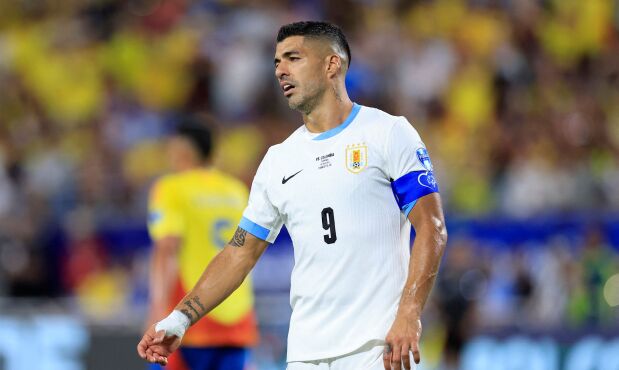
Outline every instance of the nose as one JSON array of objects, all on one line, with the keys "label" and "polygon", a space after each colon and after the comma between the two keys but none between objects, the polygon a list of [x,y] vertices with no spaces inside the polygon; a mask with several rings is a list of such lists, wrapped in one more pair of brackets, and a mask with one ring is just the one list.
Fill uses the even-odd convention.
[{"label": "nose", "polygon": [[288,70],[283,62],[281,62],[276,66],[275,71],[275,75],[278,80],[281,80],[283,77],[289,75]]}]

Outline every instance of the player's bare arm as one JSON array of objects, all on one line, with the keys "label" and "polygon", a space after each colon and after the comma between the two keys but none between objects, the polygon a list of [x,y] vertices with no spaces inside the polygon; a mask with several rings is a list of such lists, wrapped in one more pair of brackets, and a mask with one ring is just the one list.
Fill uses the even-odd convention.
[{"label": "player's bare arm", "polygon": [[433,193],[420,198],[411,211],[408,217],[415,230],[416,235],[411,254],[408,277],[401,296],[399,308],[394,322],[386,338],[386,348],[383,358],[385,369],[388,370],[401,368],[410,369],[410,361],[409,350],[413,353],[415,364],[420,362],[419,340],[422,332],[420,317],[424,306],[434,283],[447,240],[447,234],[439,193]]},{"label": "player's bare arm", "polygon": [[223,250],[211,261],[194,287],[175,308],[173,312],[165,319],[147,329],[137,348],[140,357],[150,362],[166,365],[168,356],[180,345],[182,337],[187,328],[196,322],[218,305],[240,286],[266,248],[268,243],[248,233],[239,227],[233,237]]},{"label": "player's bare arm", "polygon": [[[265,249],[268,243],[249,234],[243,228],[237,228],[234,235],[222,252],[211,262],[194,288],[175,308],[180,311],[188,317],[192,325],[218,305],[234,291],[238,288],[255,264]],[[235,268],[233,273],[219,273],[226,268]],[[212,295],[214,299],[209,299]],[[209,295],[205,296],[206,291]]]}]

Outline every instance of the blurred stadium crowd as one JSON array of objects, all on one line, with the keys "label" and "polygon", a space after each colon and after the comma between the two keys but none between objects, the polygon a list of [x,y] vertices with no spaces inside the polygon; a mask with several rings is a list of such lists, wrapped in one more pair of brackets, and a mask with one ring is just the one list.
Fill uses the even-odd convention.
[{"label": "blurred stadium crowd", "polygon": [[[353,55],[347,83],[353,101],[407,117],[420,132],[432,154],[447,212],[459,222],[450,245],[428,317],[444,327],[442,344],[456,351],[471,331],[504,327],[618,326],[619,284],[618,240],[608,236],[619,231],[619,148],[619,1],[607,0],[516,0],[358,1],[112,0],[0,1],[0,295],[7,297],[75,297],[79,310],[95,320],[117,317],[128,310],[143,310],[146,300],[147,242],[144,235],[145,201],[151,181],[166,170],[163,140],[180,115],[205,112],[217,121],[221,139],[216,158],[217,165],[249,183],[267,146],[279,142],[303,122],[287,107],[274,78],[272,61],[276,31],[283,24],[302,19],[328,19],[340,25],[348,36]],[[472,220],[490,230],[488,238],[470,232]],[[529,226],[542,223],[542,238]]]}]

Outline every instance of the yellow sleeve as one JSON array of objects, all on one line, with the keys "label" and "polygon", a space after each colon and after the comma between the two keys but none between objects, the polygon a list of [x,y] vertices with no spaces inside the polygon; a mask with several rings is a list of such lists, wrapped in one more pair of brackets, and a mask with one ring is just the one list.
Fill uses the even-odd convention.
[{"label": "yellow sleeve", "polygon": [[176,196],[177,192],[175,192],[168,178],[161,178],[153,186],[150,193],[149,202],[148,228],[151,238],[156,241],[168,236],[182,236],[184,229],[184,219],[183,221],[181,206]]}]

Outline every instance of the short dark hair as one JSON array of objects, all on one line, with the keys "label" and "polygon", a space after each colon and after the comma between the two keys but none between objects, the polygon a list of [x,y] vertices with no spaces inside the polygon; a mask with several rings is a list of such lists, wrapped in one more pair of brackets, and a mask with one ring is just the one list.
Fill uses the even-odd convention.
[{"label": "short dark hair", "polygon": [[198,117],[191,116],[187,117],[183,117],[178,123],[175,129],[175,135],[188,139],[194,146],[197,150],[202,160],[208,159],[211,154],[213,145],[213,135],[208,123],[203,119]]},{"label": "short dark hair", "polygon": [[303,21],[287,24],[280,28],[277,35],[277,41],[278,43],[292,36],[302,36],[320,38],[324,38],[338,45],[341,49],[345,51],[347,56],[349,67],[352,59],[351,56],[350,48],[345,36],[339,27],[331,23],[319,21]]}]

